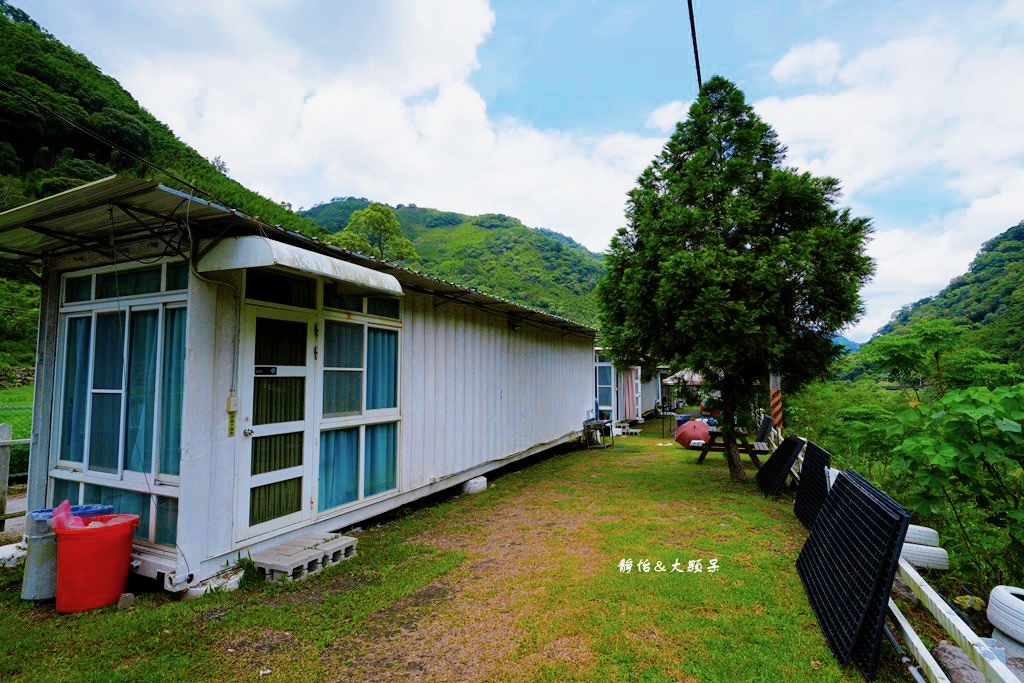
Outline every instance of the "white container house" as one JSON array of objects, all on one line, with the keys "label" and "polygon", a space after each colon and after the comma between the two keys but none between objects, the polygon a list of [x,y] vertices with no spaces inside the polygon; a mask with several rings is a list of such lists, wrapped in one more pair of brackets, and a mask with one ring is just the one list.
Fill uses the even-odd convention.
[{"label": "white container house", "polygon": [[625,422],[632,422],[654,411],[655,404],[660,401],[660,375],[647,382],[642,382],[642,366],[632,366],[617,369],[610,358],[605,354],[602,348],[594,348],[594,415],[597,419],[609,420],[614,424]]},{"label": "white container house", "polygon": [[110,177],[0,214],[0,258],[42,268],[42,297],[29,484],[29,509],[48,507],[66,498],[73,503],[105,503],[142,516],[133,551],[138,573],[161,579],[168,590],[181,591],[206,579],[247,552],[257,554],[305,533],[335,531],[577,437],[593,405],[594,330],[583,325],[342,250],[149,181]]}]

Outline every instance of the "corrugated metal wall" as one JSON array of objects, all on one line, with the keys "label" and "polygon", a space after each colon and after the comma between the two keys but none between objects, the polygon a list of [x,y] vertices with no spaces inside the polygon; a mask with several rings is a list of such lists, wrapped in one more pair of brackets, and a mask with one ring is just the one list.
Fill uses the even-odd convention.
[{"label": "corrugated metal wall", "polygon": [[654,410],[655,406],[659,401],[660,385],[661,377],[660,373],[656,373],[652,379],[642,384],[641,389],[641,415]]},{"label": "corrugated metal wall", "polygon": [[580,430],[593,403],[593,339],[535,327],[525,321],[518,330],[513,330],[507,318],[425,295],[407,294],[404,303],[405,308],[401,363],[403,420],[402,431],[401,489],[405,491],[492,460],[501,459]]}]

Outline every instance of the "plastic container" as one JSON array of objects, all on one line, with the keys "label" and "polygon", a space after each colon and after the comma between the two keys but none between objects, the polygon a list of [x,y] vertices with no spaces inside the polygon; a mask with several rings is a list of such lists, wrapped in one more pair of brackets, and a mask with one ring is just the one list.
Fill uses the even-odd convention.
[{"label": "plastic container", "polygon": [[677,414],[676,425],[677,428],[688,421],[690,418],[690,416],[686,414],[678,415]]},{"label": "plastic container", "polygon": [[[52,518],[53,508],[44,508],[27,513],[25,523],[26,543],[27,547],[21,597],[26,600],[48,600],[56,597],[57,563],[56,538],[52,529],[47,522]],[[110,505],[91,504],[71,506],[71,513],[82,518],[88,523],[88,519],[97,515],[110,514],[114,507]]]},{"label": "plastic container", "polygon": [[106,526],[56,529],[57,543],[57,575],[56,612],[65,613],[83,611],[109,605],[117,602],[125,587],[131,560],[132,539],[139,522],[139,515],[100,515],[89,519],[88,523],[100,522]]}]

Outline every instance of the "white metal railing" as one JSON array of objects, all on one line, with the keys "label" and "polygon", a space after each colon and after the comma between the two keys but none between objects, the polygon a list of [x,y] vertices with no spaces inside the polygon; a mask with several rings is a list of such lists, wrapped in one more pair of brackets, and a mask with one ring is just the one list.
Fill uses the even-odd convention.
[{"label": "white metal railing", "polygon": [[6,513],[10,457],[10,446],[15,445],[26,445],[31,443],[31,439],[11,439],[12,431],[11,425],[5,424],[0,424],[0,532],[4,531],[6,520],[26,515],[24,511]]},{"label": "white metal railing", "polygon": [[[910,588],[956,643],[982,672],[987,681],[1006,683],[1019,683],[1019,679],[1006,665],[1004,659],[997,654],[985,639],[976,634],[906,560],[900,558],[898,566],[897,574]],[[944,681],[949,680],[921,642],[921,655],[912,644],[909,649],[915,654],[915,658],[926,672],[933,671],[928,677],[933,681]],[[890,599],[890,608],[896,608]]]}]

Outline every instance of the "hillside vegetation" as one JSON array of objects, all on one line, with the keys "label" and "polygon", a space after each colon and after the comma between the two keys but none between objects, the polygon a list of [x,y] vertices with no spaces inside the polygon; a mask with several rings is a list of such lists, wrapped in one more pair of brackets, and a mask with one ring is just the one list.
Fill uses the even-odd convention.
[{"label": "hillside vegetation", "polygon": [[964,326],[962,342],[966,346],[975,347],[997,356],[1002,360],[1024,363],[1024,220],[984,244],[965,274],[954,279],[947,287],[937,294],[904,307],[895,313],[889,323],[878,331],[880,335],[904,330],[915,322],[931,318],[942,317]]},{"label": "hillside vegetation", "polygon": [[[420,258],[417,268],[437,277],[477,289],[587,324],[596,324],[596,301],[593,288],[603,272],[602,259],[570,238],[553,231],[527,227],[515,218],[499,214],[472,216],[401,204],[393,208],[404,233],[413,243]],[[343,230],[353,212],[369,206],[371,200],[346,196],[314,207],[301,213],[333,232]]]}]

